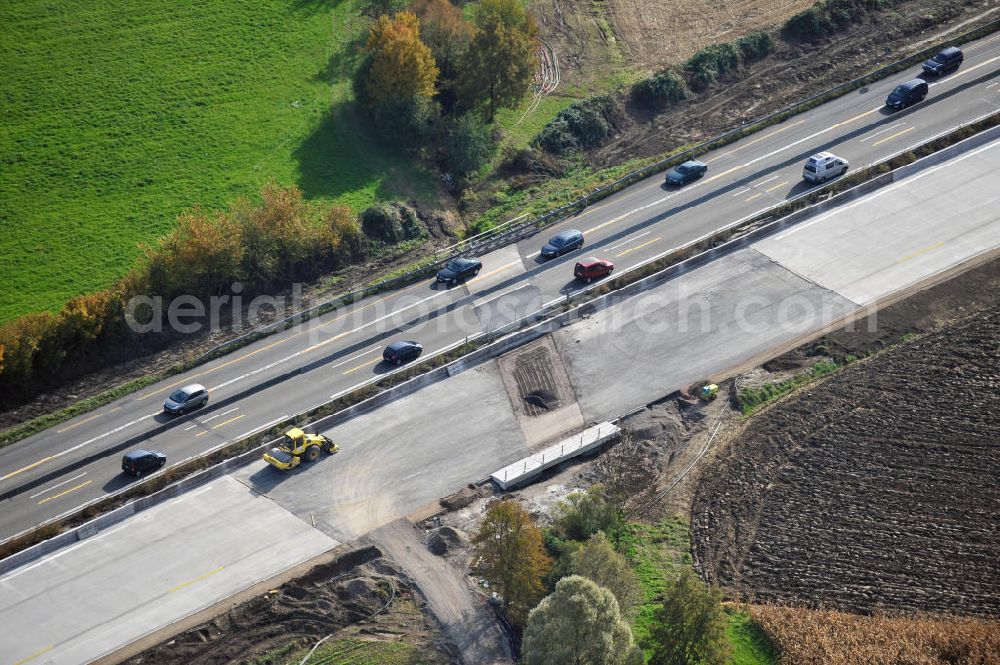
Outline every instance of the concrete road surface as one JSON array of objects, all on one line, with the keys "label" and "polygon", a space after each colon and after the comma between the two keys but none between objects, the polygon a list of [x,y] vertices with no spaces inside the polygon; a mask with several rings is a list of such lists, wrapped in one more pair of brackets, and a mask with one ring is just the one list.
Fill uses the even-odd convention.
[{"label": "concrete road surface", "polygon": [[[620,271],[811,188],[801,179],[803,163],[810,154],[828,149],[857,166],[877,160],[970,119],[995,111],[1000,103],[1000,34],[963,46],[967,58],[959,71],[931,82],[927,100],[903,112],[891,113],[882,106],[885,95],[899,82],[920,74],[917,66],[700,157],[710,165],[706,177],[683,188],[667,189],[658,174],[590,207],[540,235],[482,257],[483,273],[467,284],[446,290],[425,282],[365,300],[256,343],[0,450],[0,538],[7,537],[125,485],[130,481],[119,474],[121,453],[133,448],[150,447],[164,451],[171,462],[197,454],[327,400],[330,396],[390,370],[379,359],[384,344],[397,339],[419,339],[429,353],[503,322],[581,286],[572,277],[573,265],[580,256],[599,255],[613,260]],[[161,401],[174,389],[194,380],[210,388],[212,402],[203,410],[177,419],[160,414]],[[554,261],[541,261],[537,250],[549,236],[570,227],[585,232],[585,248]]]},{"label": "concrete road surface", "polygon": [[276,506],[231,477],[223,477],[170,502],[141,513],[120,524],[38,562],[20,568],[0,578],[0,653],[5,663],[86,663],[337,546],[337,542]]},{"label": "concrete road surface", "polygon": [[[306,559],[342,540],[370,531],[486,475],[537,446],[527,446],[495,360],[442,381],[326,432],[344,447],[341,453],[286,475],[258,464],[129,519],[115,528],[0,577],[0,652],[14,663],[83,663]],[[907,288],[964,261],[1000,248],[1000,188],[986,184],[1000,182],[1000,140],[722,258],[556,332],[553,336],[582,411],[588,420],[603,419],[657,398],[698,378],[715,375],[894,291]],[[847,242],[852,226],[865,242]]]}]

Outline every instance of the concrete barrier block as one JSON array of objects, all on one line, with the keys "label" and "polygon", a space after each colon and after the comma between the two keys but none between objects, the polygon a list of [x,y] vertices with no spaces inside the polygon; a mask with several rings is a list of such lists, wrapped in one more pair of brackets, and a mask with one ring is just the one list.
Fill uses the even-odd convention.
[{"label": "concrete barrier block", "polygon": [[491,474],[490,479],[503,490],[525,484],[538,477],[547,469],[569,459],[586,454],[597,449],[620,435],[620,428],[612,423],[604,422],[565,439],[534,454],[506,466]]}]

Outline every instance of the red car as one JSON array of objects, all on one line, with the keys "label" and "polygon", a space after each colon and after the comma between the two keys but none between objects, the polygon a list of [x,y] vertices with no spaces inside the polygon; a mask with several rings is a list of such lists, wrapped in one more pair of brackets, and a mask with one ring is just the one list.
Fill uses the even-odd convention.
[{"label": "red car", "polygon": [[594,257],[588,257],[577,262],[574,271],[574,277],[588,283],[596,279],[602,278],[610,274],[614,270],[614,265],[611,261]]}]

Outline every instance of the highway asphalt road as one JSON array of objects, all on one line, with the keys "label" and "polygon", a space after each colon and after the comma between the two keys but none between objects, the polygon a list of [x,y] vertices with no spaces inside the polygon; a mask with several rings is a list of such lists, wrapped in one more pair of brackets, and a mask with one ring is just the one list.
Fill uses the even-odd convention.
[{"label": "highway asphalt road", "polygon": [[[966,63],[955,73],[931,82],[929,98],[911,109],[890,114],[881,104],[893,86],[918,74],[917,67],[835,100],[705,156],[710,171],[704,178],[681,189],[665,189],[662,175],[651,177],[601,202],[540,235],[483,256],[483,273],[467,284],[446,290],[426,282],[366,300],[271,337],[0,450],[0,538],[7,537],[130,483],[119,471],[121,453],[139,447],[162,450],[172,462],[192,456],[302,411],[389,369],[379,357],[387,341],[417,338],[429,353],[523,314],[577,287],[571,269],[580,256],[598,255],[613,260],[620,271],[808,189],[801,177],[803,161],[818,150],[830,150],[857,165],[872,162],[970,119],[1000,108],[1000,34],[966,46]],[[174,389],[195,380],[209,387],[212,401],[204,410],[181,417],[167,417],[159,411],[164,398]],[[587,243],[583,249],[554,261],[541,262],[537,250],[550,235],[567,227],[583,230]]]},{"label": "highway asphalt road", "polygon": [[[295,564],[333,544],[362,535],[399,517],[419,511],[438,498],[517,460],[538,446],[527,444],[523,419],[508,396],[500,361],[489,361],[324,432],[342,444],[341,453],[286,474],[257,462],[47,557],[0,576],[0,651],[10,663],[80,663],[125,646],[136,638]],[[534,344],[551,344],[556,362],[563,367],[586,420],[602,420],[659,397],[700,377],[724,376],[726,371],[835,320],[1000,246],[1000,144],[998,140],[762,240],[561,329]]]}]

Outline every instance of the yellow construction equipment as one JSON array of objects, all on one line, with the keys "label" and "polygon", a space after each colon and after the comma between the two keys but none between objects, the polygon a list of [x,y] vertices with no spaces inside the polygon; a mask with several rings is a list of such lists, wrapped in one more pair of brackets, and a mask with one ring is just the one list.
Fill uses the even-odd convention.
[{"label": "yellow construction equipment", "polygon": [[719,386],[715,384],[709,384],[702,387],[698,395],[699,398],[704,401],[711,401],[717,398]]},{"label": "yellow construction equipment", "polygon": [[338,445],[324,435],[314,434],[308,434],[298,427],[285,432],[283,444],[279,447],[272,448],[271,452],[263,454],[263,459],[273,466],[283,470],[289,470],[299,465],[304,460],[312,462],[319,458],[322,448],[331,454],[337,453],[340,449]]}]

